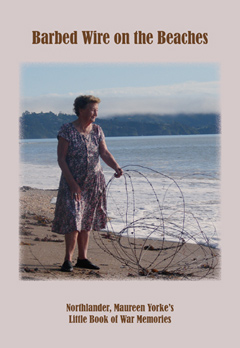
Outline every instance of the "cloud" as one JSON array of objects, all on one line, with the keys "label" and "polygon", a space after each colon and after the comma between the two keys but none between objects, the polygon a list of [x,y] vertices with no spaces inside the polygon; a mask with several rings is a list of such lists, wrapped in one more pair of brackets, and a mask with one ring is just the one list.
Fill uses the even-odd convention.
[{"label": "cloud", "polygon": [[74,92],[70,92],[62,95],[58,94],[51,94],[34,97],[28,97],[22,98],[21,105],[21,111],[40,112],[46,112],[51,111],[55,113],[63,112],[66,113],[73,113],[72,109],[74,100],[78,95],[85,94],[92,94],[97,96],[102,100],[99,109],[99,117],[103,117],[120,114],[145,113],[169,114],[182,112],[191,113],[198,112],[202,113],[213,112],[219,112],[219,82],[200,82],[190,81],[181,84],[146,87],[140,87],[112,88]]}]

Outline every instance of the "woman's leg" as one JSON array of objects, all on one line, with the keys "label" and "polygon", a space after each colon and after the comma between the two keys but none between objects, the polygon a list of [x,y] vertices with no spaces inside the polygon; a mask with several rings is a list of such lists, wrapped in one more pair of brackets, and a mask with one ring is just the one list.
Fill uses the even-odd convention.
[{"label": "woman's leg", "polygon": [[77,239],[78,247],[78,257],[80,260],[87,259],[87,254],[89,241],[90,231],[82,230],[78,235]]},{"label": "woman's leg", "polygon": [[78,259],[76,264],[75,267],[81,268],[85,268],[90,269],[99,270],[99,267],[91,263],[92,262],[87,259],[87,254],[89,241],[90,231],[88,231],[82,230],[79,234],[77,239],[78,245]]},{"label": "woman's leg", "polygon": [[65,235],[65,246],[66,250],[65,257],[65,261],[72,261],[73,253],[75,249],[76,244],[79,232],[78,231],[74,231],[70,233]]}]

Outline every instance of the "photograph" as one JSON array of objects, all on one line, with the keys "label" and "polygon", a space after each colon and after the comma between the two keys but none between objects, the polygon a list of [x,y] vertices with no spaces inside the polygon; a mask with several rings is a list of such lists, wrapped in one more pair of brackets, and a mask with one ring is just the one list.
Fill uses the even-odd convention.
[{"label": "photograph", "polygon": [[[20,276],[22,280],[76,279],[187,279],[198,280],[202,278],[220,279],[220,136],[221,132],[219,82],[220,73],[218,64],[111,64],[23,64],[21,70],[20,165]],[[91,260],[100,264],[95,265]]]}]

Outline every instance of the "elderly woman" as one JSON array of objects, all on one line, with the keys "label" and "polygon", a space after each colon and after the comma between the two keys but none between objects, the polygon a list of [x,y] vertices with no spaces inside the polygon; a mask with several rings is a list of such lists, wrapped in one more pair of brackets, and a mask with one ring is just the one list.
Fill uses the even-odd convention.
[{"label": "elderly woman", "polygon": [[65,235],[65,244],[66,250],[65,259],[61,269],[62,271],[69,272],[73,271],[72,260],[73,254],[76,244],[78,245],[78,258],[75,267],[93,269],[100,269],[87,259],[87,255],[90,230],[99,230],[105,227],[106,223],[106,202],[105,181],[99,159],[99,155],[108,166],[115,170],[115,176],[120,177],[123,172],[114,158],[107,148],[103,132],[99,125],[93,124],[98,114],[98,106],[100,99],[93,96],[80,96],[74,100],[74,110],[79,119],[71,123],[64,124],[61,128],[58,134],[58,163],[62,171],[56,205],[55,216],[53,223],[52,230],[54,232]]}]

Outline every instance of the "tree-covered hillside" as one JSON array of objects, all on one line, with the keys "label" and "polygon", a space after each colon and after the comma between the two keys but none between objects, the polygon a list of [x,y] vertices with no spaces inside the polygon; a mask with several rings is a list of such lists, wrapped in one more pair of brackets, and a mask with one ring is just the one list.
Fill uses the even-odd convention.
[{"label": "tree-covered hillside", "polygon": [[[123,116],[117,116],[106,118],[97,118],[95,122],[101,126],[106,136],[130,136],[153,135],[175,135],[198,134],[215,134],[220,133],[220,116],[217,114],[187,114],[167,115],[135,114],[137,115]],[[55,138],[62,124],[74,121],[77,117],[74,115],[69,115],[61,113],[57,115],[51,112],[45,113],[30,113],[25,111],[20,118],[20,137],[24,139]]]}]

